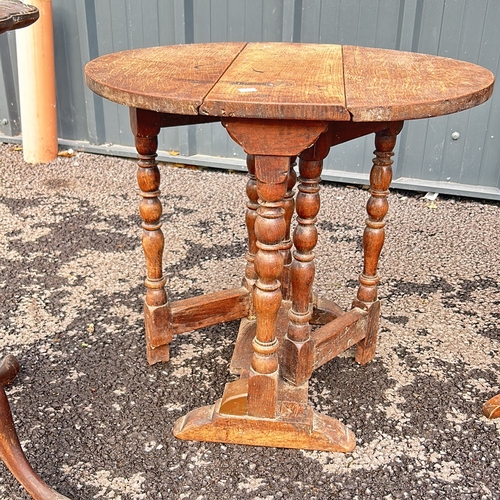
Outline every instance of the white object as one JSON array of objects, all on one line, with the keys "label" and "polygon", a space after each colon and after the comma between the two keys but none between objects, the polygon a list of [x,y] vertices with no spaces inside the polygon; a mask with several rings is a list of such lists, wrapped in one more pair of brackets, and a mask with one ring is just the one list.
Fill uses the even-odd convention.
[{"label": "white object", "polygon": [[438,198],[439,194],[440,193],[434,192],[428,192],[424,197],[424,199],[426,199],[430,201],[434,201]]}]

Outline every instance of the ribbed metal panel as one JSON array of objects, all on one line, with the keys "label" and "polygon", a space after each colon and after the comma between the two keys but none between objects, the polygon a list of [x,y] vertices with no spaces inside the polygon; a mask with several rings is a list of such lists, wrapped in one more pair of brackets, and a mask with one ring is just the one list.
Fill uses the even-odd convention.
[{"label": "ribbed metal panel", "polygon": [[[119,154],[134,155],[127,109],[96,97],[84,86],[83,67],[86,62],[100,55],[130,48],[168,44],[220,41],[283,41],[348,44],[416,51],[452,57],[480,64],[498,74],[500,9],[497,0],[444,0],[439,2],[415,0],[53,0],[56,54],[59,135],[63,144],[77,145],[88,150]],[[405,188],[500,199],[500,135],[499,90],[495,90],[492,100],[478,108],[449,116],[407,123],[401,135],[396,154],[394,186]],[[162,131],[159,144],[161,159],[207,166],[244,169],[244,153],[217,123]],[[18,140],[19,122],[14,34],[0,36],[0,131],[8,140]],[[366,183],[372,157],[373,137],[356,140],[333,149],[325,164],[324,179]]]},{"label": "ribbed metal panel", "polygon": [[21,130],[20,125],[20,114],[18,94],[16,54],[14,33],[8,32],[0,36],[0,133],[9,136],[14,136],[20,134]]}]

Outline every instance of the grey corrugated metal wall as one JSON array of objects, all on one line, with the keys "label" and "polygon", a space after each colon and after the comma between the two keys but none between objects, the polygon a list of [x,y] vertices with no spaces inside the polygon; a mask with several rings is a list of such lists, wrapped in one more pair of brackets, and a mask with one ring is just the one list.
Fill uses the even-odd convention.
[{"label": "grey corrugated metal wall", "polygon": [[[480,64],[498,74],[500,8],[497,0],[143,0],[53,0],[57,77],[58,123],[61,143],[92,151],[134,155],[127,110],[93,95],[84,85],[82,68],[87,61],[99,55],[124,49],[155,45],[215,41],[283,41],[349,44],[409,50],[452,57]],[[407,123],[399,141],[393,186],[500,199],[500,137],[499,88],[489,102],[477,108],[450,116]],[[229,139],[219,123],[163,131],[160,141],[161,159],[217,167],[244,168],[243,151]],[[17,93],[14,33],[0,36],[0,132],[9,140],[16,140],[20,131]],[[365,183],[371,163],[373,140],[370,136],[333,148],[325,166],[324,179]],[[458,132],[459,138],[453,141],[452,132]]]}]

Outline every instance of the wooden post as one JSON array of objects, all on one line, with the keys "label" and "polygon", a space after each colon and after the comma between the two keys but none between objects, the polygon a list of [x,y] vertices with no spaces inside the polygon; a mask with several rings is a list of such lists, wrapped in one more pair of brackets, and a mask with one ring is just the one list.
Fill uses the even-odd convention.
[{"label": "wooden post", "polygon": [[291,300],[291,281],[292,249],[293,245],[291,239],[291,225],[293,216],[295,209],[295,192],[294,188],[296,183],[297,177],[294,167],[296,158],[292,157],[290,160],[290,168],[287,181],[287,191],[284,200],[284,214],[286,226],[285,237],[282,244],[282,252],[284,264],[282,275],[280,278],[283,300]]},{"label": "wooden post", "polygon": [[259,204],[255,226],[258,250],[255,259],[255,270],[258,278],[253,292],[253,302],[256,314],[256,334],[253,344],[253,356],[251,364],[248,391],[248,415],[273,418],[276,412],[278,383],[278,342],[276,338],[276,321],[282,299],[280,279],[283,268],[282,244],[286,231],[286,224],[284,216],[283,199],[287,191],[288,170],[290,162],[288,157],[267,157],[255,155],[255,166]]},{"label": "wooden post", "polygon": [[24,160],[28,163],[47,163],[53,161],[57,156],[58,152],[54,50],[52,14],[52,0],[30,0],[30,4],[38,8],[40,15],[39,20],[31,26],[16,31],[17,50],[23,150]]},{"label": "wooden post", "polygon": [[313,348],[310,337],[311,327],[309,322],[312,316],[312,290],[315,273],[314,252],[318,237],[316,223],[320,205],[320,185],[323,160],[330,150],[327,134],[322,134],[313,146],[302,152],[299,158],[299,177],[298,192],[296,201],[297,224],[293,236],[293,242],[295,249],[291,266],[292,305],[288,313],[289,319],[288,331],[284,339],[282,375],[284,379],[295,385],[301,385],[310,378],[313,367]]},{"label": "wooden post", "polygon": [[397,136],[402,129],[404,122],[392,122],[387,129],[375,133],[375,155],[370,175],[370,196],[366,208],[368,215],[363,236],[364,262],[363,272],[359,275],[359,286],[354,306],[363,308],[369,311],[366,337],[358,343],[355,357],[356,361],[362,364],[366,364],[374,358],[379,325],[380,305],[377,295],[377,285],[380,279],[377,273],[378,262],[385,238],[385,223],[384,219],[388,211],[389,206],[388,202],[389,188],[392,178],[393,151],[396,143]]},{"label": "wooden post", "polygon": [[130,112],[131,126],[135,139],[135,143],[138,154],[138,166],[137,177],[141,198],[139,209],[143,222],[142,226],[143,230],[142,244],[146,260],[147,272],[147,277],[145,281],[146,295],[144,306],[144,315],[148,363],[153,364],[159,361],[169,361],[169,345],[172,339],[172,331],[171,312],[165,287],[166,281],[163,275],[162,258],[164,247],[164,237],[161,227],[162,204],[159,199],[160,175],[156,160],[156,155],[158,141],[157,137],[161,126],[160,114],[154,112],[132,108]]},{"label": "wooden post", "polygon": [[248,236],[248,250],[245,257],[247,261],[245,272],[244,285],[251,293],[255,284],[257,277],[255,271],[255,267],[254,263],[257,250],[255,232],[255,223],[257,216],[258,203],[257,182],[255,175],[255,160],[254,155],[248,154],[246,161],[248,173],[248,178],[246,188],[247,197],[248,197],[246,214],[245,218]]}]

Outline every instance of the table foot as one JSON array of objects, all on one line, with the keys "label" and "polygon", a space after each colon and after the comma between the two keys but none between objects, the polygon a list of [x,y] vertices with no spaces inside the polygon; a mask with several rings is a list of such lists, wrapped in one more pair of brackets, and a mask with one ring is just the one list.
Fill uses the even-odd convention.
[{"label": "table foot", "polygon": [[[380,301],[378,300],[370,305],[368,309],[368,316],[365,337],[357,344],[356,348],[355,361],[363,365],[367,364],[374,359],[376,352],[376,347],[379,328],[380,308]],[[359,301],[355,300],[353,304],[354,307],[363,307],[363,303]]]},{"label": "table foot", "polygon": [[190,412],[175,423],[173,434],[180,439],[187,440],[217,442],[258,446],[328,451],[348,453],[355,448],[355,438],[353,432],[336,419],[317,413],[308,406],[290,402],[281,402],[277,418],[262,418],[233,415],[227,415],[220,413],[221,399],[214,405],[202,407]]},{"label": "table foot", "polygon": [[147,357],[148,363],[152,365],[158,362],[165,362],[170,360],[170,353],[169,346],[172,340],[171,314],[169,304],[165,304],[158,306],[152,306],[144,303],[144,319],[146,339]]},{"label": "table foot", "polygon": [[484,404],[482,409],[483,413],[487,418],[491,419],[500,418],[500,393],[490,399]]},{"label": "table foot", "polygon": [[149,365],[153,365],[159,362],[166,362],[170,360],[170,345],[168,344],[162,345],[154,348],[148,343],[146,344],[147,352],[147,360]]}]

